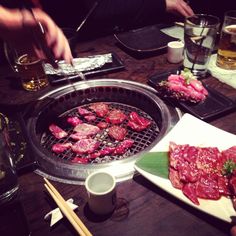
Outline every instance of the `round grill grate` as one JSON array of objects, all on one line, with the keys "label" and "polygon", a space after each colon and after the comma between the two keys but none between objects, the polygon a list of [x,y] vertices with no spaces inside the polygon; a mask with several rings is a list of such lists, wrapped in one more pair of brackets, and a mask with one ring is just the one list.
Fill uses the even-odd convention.
[{"label": "round grill grate", "polygon": [[[153,148],[157,143],[179,119],[179,115],[176,109],[166,104],[155,95],[155,90],[149,86],[131,81],[120,80],[116,79],[99,79],[97,80],[80,81],[73,86],[64,86],[49,93],[39,99],[36,103],[29,107],[26,127],[28,135],[28,141],[31,145],[34,156],[38,166],[37,173],[52,179],[69,183],[83,183],[87,176],[91,173],[98,170],[111,171],[119,182],[132,177],[134,172],[134,163],[146,152]],[[87,164],[74,163],[73,158],[77,155],[69,150],[59,154],[52,153],[52,145],[58,142],[68,142],[68,138],[58,140],[49,132],[49,125],[53,123],[57,125],[69,133],[69,136],[73,131],[73,127],[67,123],[67,116],[78,116],[77,109],[80,107],[88,109],[91,104],[101,102],[108,104],[110,110],[115,109],[119,109],[128,116],[132,112],[137,112],[140,116],[150,120],[151,124],[148,128],[140,132],[132,131],[127,125],[127,120],[120,125],[127,129],[127,134],[125,139],[132,139],[135,143],[122,155],[109,155],[90,160]],[[112,140],[107,134],[108,130],[106,129],[92,138],[101,142],[98,150],[108,146],[115,146],[120,142]],[[85,122],[94,125],[105,119],[96,116],[96,120],[89,122],[84,120],[79,116]],[[82,158],[86,158],[85,154]]]},{"label": "round grill grate", "polygon": [[[147,147],[155,140],[159,133],[159,128],[155,121],[146,113],[140,109],[135,107],[120,103],[106,103],[109,107],[110,110],[118,109],[122,111],[128,118],[131,112],[137,112],[140,116],[150,120],[152,124],[146,129],[141,132],[134,131],[127,126],[127,119],[120,125],[127,130],[126,139],[133,139],[134,143],[131,148],[126,151],[123,155],[109,155],[95,158],[90,160],[90,163],[104,163],[109,162],[115,160],[119,160],[136,154],[142,151]],[[101,121],[105,122],[105,118],[103,118],[96,116],[95,120],[89,122],[82,117],[77,111],[78,107],[76,107],[60,115],[57,120],[59,121],[65,131],[69,134],[67,137],[60,140],[56,139],[52,134],[48,132],[44,132],[42,136],[41,143],[43,147],[50,151],[52,150],[52,146],[58,142],[63,143],[70,142],[73,140],[68,136],[73,133],[73,127],[66,123],[67,117],[71,116],[71,117],[75,116],[80,118],[85,123],[96,125]],[[105,147],[115,147],[120,141],[113,140],[108,134],[108,128],[107,128],[100,131],[93,139],[101,143],[99,147],[101,149]],[[69,161],[73,160],[77,155],[77,154],[70,150],[68,150],[60,154],[52,154],[58,158]],[[87,104],[80,107],[89,110],[89,106],[92,104]],[[86,154],[79,156],[83,158],[87,158]]]}]

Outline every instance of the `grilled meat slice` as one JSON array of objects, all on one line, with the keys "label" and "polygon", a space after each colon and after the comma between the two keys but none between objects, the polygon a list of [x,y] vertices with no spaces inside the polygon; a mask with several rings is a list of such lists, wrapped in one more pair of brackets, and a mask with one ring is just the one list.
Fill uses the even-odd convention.
[{"label": "grilled meat slice", "polygon": [[52,146],[52,151],[58,154],[64,152],[66,150],[70,149],[72,145],[72,143],[68,142],[66,143],[57,143]]},{"label": "grilled meat slice", "polygon": [[58,126],[54,124],[51,124],[49,127],[49,129],[54,136],[58,139],[60,139],[65,137],[69,134],[68,133]]},{"label": "grilled meat slice", "polygon": [[145,118],[140,116],[135,112],[131,112],[129,116],[129,120],[127,124],[131,129],[139,132],[146,129],[151,123],[151,121]]},{"label": "grilled meat slice", "polygon": [[108,135],[112,138],[116,140],[120,141],[124,139],[127,133],[127,130],[125,128],[115,125],[111,127],[108,130]]},{"label": "grilled meat slice", "polygon": [[68,117],[67,120],[68,123],[75,127],[76,126],[79,124],[83,123],[84,122],[77,117],[75,116],[73,117]]},{"label": "grilled meat slice", "polygon": [[107,117],[106,118],[106,122],[110,123],[115,125],[123,123],[127,117],[122,111],[118,109],[113,109],[115,110],[110,111]]},{"label": "grilled meat slice", "polygon": [[89,108],[95,112],[98,117],[104,117],[108,114],[109,110],[109,106],[106,103],[100,102],[96,103],[95,103],[89,106]]},{"label": "grilled meat slice", "polygon": [[84,136],[88,136],[86,137],[91,136],[97,134],[100,130],[100,128],[94,125],[89,124],[85,123],[81,123],[83,124],[79,124],[74,128],[74,132],[75,132],[79,135]]},{"label": "grilled meat slice", "polygon": [[78,154],[84,154],[96,152],[94,151],[99,147],[100,143],[100,142],[90,138],[86,139],[83,139],[78,141],[71,147],[74,152]]}]

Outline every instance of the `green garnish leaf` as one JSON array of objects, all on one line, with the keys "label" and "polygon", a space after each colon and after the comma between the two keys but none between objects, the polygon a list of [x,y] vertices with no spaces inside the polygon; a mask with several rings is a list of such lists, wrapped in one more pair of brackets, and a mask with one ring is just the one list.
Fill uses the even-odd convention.
[{"label": "green garnish leaf", "polygon": [[191,80],[197,79],[196,76],[193,75],[191,71],[187,68],[183,68],[185,69],[181,71],[180,75],[184,77],[182,78],[184,78],[186,83],[189,84]]},{"label": "green garnish leaf", "polygon": [[222,171],[223,175],[229,175],[233,173],[234,171],[235,169],[236,171],[236,163],[232,160],[230,159],[226,161],[223,166],[223,170]]},{"label": "green garnish leaf", "polygon": [[150,153],[146,153],[136,162],[136,166],[137,166],[147,172],[160,177],[168,179],[168,173],[169,175],[168,166],[169,166],[168,159],[168,152],[148,152]]}]

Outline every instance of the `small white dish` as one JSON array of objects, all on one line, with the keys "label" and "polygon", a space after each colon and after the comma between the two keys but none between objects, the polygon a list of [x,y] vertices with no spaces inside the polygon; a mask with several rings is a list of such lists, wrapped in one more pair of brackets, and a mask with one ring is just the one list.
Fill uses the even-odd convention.
[{"label": "small white dish", "polygon": [[86,178],[85,185],[88,195],[88,204],[91,211],[98,215],[106,215],[111,213],[114,211],[116,204],[116,181],[113,175],[107,172],[102,171],[98,171],[91,174]]},{"label": "small white dish", "polygon": [[179,62],[183,61],[184,55],[184,43],[181,41],[172,41],[167,44],[167,60],[171,63],[181,63]]}]

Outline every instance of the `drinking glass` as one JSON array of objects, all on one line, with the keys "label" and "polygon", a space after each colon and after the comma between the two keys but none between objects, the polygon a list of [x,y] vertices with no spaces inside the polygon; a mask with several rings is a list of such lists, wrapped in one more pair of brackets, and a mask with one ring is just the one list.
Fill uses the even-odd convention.
[{"label": "drinking glass", "polygon": [[214,48],[217,34],[219,27],[220,22],[218,17],[210,15],[204,14],[197,14],[192,16],[185,19],[184,32],[184,41],[185,45],[184,54],[184,61],[183,63],[184,67],[190,69],[192,73],[198,77],[204,77],[207,72],[207,65],[210,57]]},{"label": "drinking glass", "polygon": [[231,70],[235,70],[236,68],[236,10],[232,10],[225,13],[223,25],[222,26],[220,39],[218,49],[217,56],[216,65],[221,68]]},{"label": "drinking glass", "polygon": [[16,170],[14,162],[13,155],[11,150],[10,141],[8,133],[8,126],[6,117],[2,114],[0,112],[0,205],[7,202],[13,198],[17,193],[18,187],[18,183]]},{"label": "drinking glass", "polygon": [[13,46],[6,43],[4,43],[4,52],[7,59],[9,63],[12,68],[19,76],[20,77],[22,86],[25,90],[30,91],[36,91],[40,90],[48,85],[49,83],[46,73],[45,73],[43,64],[44,62],[40,59],[32,52],[26,48],[16,48]]}]

